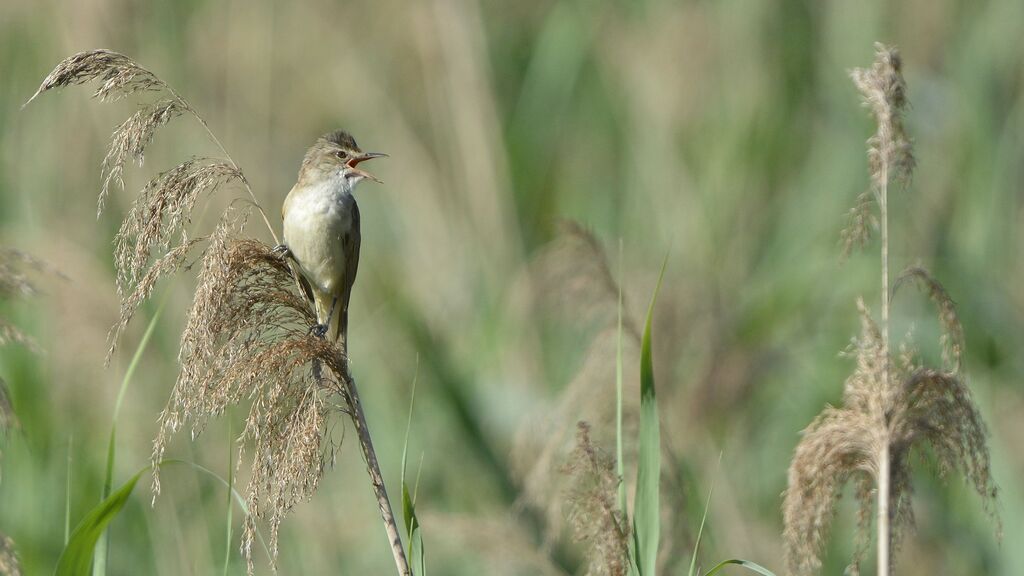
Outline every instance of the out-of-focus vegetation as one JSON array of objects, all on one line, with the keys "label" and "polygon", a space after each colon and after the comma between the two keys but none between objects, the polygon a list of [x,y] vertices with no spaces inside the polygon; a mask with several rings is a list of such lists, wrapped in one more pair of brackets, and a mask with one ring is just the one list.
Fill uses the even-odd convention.
[{"label": "out-of-focus vegetation", "polygon": [[[98,222],[94,216],[106,139],[135,103],[97,104],[79,89],[21,106],[56,62],[74,52],[103,46],[130,55],[176,88],[205,116],[273,216],[294,180],[302,154],[319,134],[340,126],[350,129],[364,148],[390,153],[374,170],[387,184],[360,188],[364,246],[351,312],[351,355],[389,486],[397,487],[411,382],[420,365],[410,463],[423,462],[416,502],[433,574],[556,574],[581,565],[557,507],[564,478],[558,456],[571,447],[577,418],[587,418],[596,440],[613,436],[615,392],[615,281],[626,292],[626,392],[638,403],[638,325],[666,250],[670,257],[653,324],[663,448],[662,562],[673,575],[686,571],[708,489],[715,484],[698,564],[739,556],[782,572],[780,495],[798,433],[825,404],[839,402],[850,361],[836,356],[856,330],[855,297],[877,294],[877,257],[871,248],[841,264],[839,238],[846,209],[868,184],[863,142],[873,129],[845,72],[870,61],[875,39],[900,46],[913,105],[907,119],[919,163],[912,196],[890,196],[894,269],[922,260],[956,299],[966,333],[966,370],[990,430],[993,470],[1001,491],[1003,547],[971,489],[955,476],[945,483],[923,470],[916,477],[917,526],[898,553],[901,574],[1024,574],[1024,450],[1024,363],[1016,353],[1024,346],[1024,88],[1024,5],[1019,0],[855,3],[802,1],[477,3],[455,0],[340,5],[333,2],[15,2],[0,4],[0,246],[23,250],[57,267],[68,280],[43,279],[36,299],[0,302],[0,316],[33,337],[42,354],[14,345],[0,348],[0,370],[21,425],[3,448],[0,531],[14,539],[26,574],[51,572],[65,540],[66,489],[73,523],[100,500],[112,413],[124,371],[160,299],[167,299],[156,331],[127,392],[118,420],[116,485],[148,463],[158,415],[176,378],[178,341],[194,284],[188,275],[169,280],[129,327],[109,368],[103,367],[108,329],[119,317],[110,242],[138,187],[188,154],[216,151],[195,126],[181,121],[161,129],[142,169],[131,169]],[[188,466],[164,473],[164,491],[152,509],[141,489],[111,526],[109,573],[206,574],[223,569],[227,517],[223,485]],[[384,573],[391,561],[353,435],[317,493],[282,524],[279,569],[284,574]],[[233,447],[224,420],[211,423],[198,444],[181,437],[167,452],[228,475]],[[940,357],[928,303],[907,291],[893,321],[896,336],[916,325],[923,353]],[[824,573],[840,573],[854,547],[855,508],[844,503],[829,543]],[[603,244],[616,279],[602,277],[601,250],[559,224],[577,220]],[[215,198],[200,226],[210,229],[223,200]],[[232,571],[244,571],[234,528]],[[257,551],[257,572],[270,571]]]}]

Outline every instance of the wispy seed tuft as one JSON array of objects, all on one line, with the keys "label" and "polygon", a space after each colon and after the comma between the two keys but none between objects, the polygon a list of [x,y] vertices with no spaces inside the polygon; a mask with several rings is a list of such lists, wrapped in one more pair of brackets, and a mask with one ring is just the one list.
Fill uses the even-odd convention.
[{"label": "wispy seed tuft", "polygon": [[628,569],[630,530],[623,511],[618,509],[616,502],[618,483],[614,459],[594,445],[590,438],[590,426],[582,421],[577,424],[576,446],[566,466],[566,471],[571,477],[567,498],[569,509],[569,519],[575,539],[587,547],[587,576],[624,576]]},{"label": "wispy seed tuft", "polygon": [[101,49],[74,54],[59,63],[44,80],[34,95],[27,101],[26,106],[42,93],[51,89],[83,84],[93,80],[99,80],[100,84],[92,96],[104,101],[116,100],[143,91],[162,90],[168,88],[161,80],[126,56],[110,50]]}]

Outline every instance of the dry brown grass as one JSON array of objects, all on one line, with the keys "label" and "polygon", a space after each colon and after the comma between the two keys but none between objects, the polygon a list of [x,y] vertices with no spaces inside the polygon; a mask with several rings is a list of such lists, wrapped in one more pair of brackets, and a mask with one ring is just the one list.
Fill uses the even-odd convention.
[{"label": "dry brown grass", "polygon": [[21,576],[22,572],[17,553],[14,546],[14,542],[6,535],[0,533],[0,575],[5,576]]},{"label": "dry brown grass", "polygon": [[[272,563],[277,561],[279,525],[296,504],[312,497],[328,464],[332,463],[340,441],[333,433],[337,419],[344,414],[352,416],[379,501],[387,501],[358,398],[341,348],[309,332],[316,319],[287,260],[262,243],[244,236],[249,213],[256,209],[276,241],[275,235],[240,169],[221,147],[223,158],[192,158],[153,178],[139,194],[115,238],[113,255],[122,302],[119,320],[111,331],[109,355],[114,353],[121,334],[144,301],[150,297],[159,281],[189,267],[189,256],[201,250],[196,292],[182,336],[179,357],[180,371],[166,408],[159,417],[160,428],[153,447],[154,497],[160,492],[159,466],[172,435],[187,425],[196,439],[210,418],[221,416],[232,406],[246,405],[249,413],[239,439],[241,457],[251,449],[252,472],[246,491],[248,510],[242,544],[249,571],[253,571],[251,550],[258,520],[269,522]],[[103,164],[99,208],[112,185],[123,186],[123,170],[129,159],[141,164],[158,128],[184,113],[197,120],[220,147],[201,116],[174,90],[126,56],[105,50],[81,53],[62,61],[44,81],[34,97],[50,89],[97,80],[101,83],[94,96],[107,101],[143,92],[159,92],[163,98],[150,102],[116,128]],[[212,233],[192,235],[191,217],[199,199],[230,183],[238,184],[248,195],[246,208],[231,202]],[[24,289],[28,286],[12,276],[10,287]]]},{"label": "dry brown grass", "polygon": [[588,575],[599,576],[623,576],[628,573],[630,530],[624,511],[620,510],[616,502],[619,483],[614,458],[593,444],[590,437],[590,426],[583,421],[577,424],[576,446],[565,468],[572,478],[567,496],[569,522],[575,539],[586,546],[585,555]]},{"label": "dry brown grass", "polygon": [[[803,575],[818,573],[836,502],[844,485],[853,482],[860,506],[857,543],[848,573],[856,574],[869,546],[873,501],[878,505],[879,574],[886,574],[894,563],[889,554],[890,547],[897,548],[906,529],[913,525],[910,453],[927,446],[941,477],[958,470],[980,494],[988,511],[993,512],[997,491],[991,475],[986,428],[961,371],[963,332],[954,304],[945,289],[922,267],[909,268],[895,283],[892,290],[908,282],[919,282],[939,309],[945,365],[943,371],[924,367],[910,341],[903,342],[898,355],[891,352],[888,334],[890,288],[888,284],[887,190],[890,180],[908,183],[915,162],[901,119],[907,103],[899,56],[894,49],[878,45],[875,66],[850,74],[877,122],[879,131],[868,141],[868,160],[872,183],[868,196],[861,195],[844,238],[846,250],[867,240],[873,220],[881,225],[882,293],[882,321],[878,325],[862,300],[858,299],[862,330],[848,352],[857,365],[845,384],[841,407],[827,407],[805,430],[791,462],[783,507],[787,564],[792,574]],[[874,199],[881,213],[876,220],[871,208]]]}]

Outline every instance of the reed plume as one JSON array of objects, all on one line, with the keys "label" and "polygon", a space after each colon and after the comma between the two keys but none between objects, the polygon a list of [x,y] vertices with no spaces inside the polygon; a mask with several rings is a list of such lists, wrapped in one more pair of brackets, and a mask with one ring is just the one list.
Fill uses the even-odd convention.
[{"label": "reed plume", "polygon": [[[161,280],[189,267],[196,257],[200,263],[195,295],[181,339],[178,378],[159,420],[160,427],[152,450],[154,499],[160,491],[159,465],[173,434],[188,425],[195,440],[211,418],[223,415],[231,406],[248,405],[248,416],[239,440],[240,460],[251,449],[252,473],[246,491],[249,512],[241,541],[249,572],[253,573],[252,546],[258,520],[270,524],[271,565],[277,562],[279,525],[297,503],[311,498],[340,444],[335,423],[343,414],[352,418],[400,574],[410,574],[358,395],[341,348],[310,333],[317,320],[290,264],[269,245],[244,236],[250,212],[259,213],[276,245],[279,240],[245,176],[195,109],[170,86],[126,56],[106,50],[93,50],[66,58],[47,76],[31,100],[53,88],[99,81],[94,96],[103,102],[147,93],[157,95],[115,129],[103,163],[98,208],[101,212],[112,188],[124,186],[123,173],[129,161],[142,165],[146,151],[159,129],[180,115],[195,119],[222,153],[220,157],[190,158],[151,179],[135,199],[114,239],[114,260],[121,303],[120,315],[110,334],[109,361],[125,328]],[[190,231],[191,217],[200,200],[231,186],[245,194],[229,204],[215,229],[205,234]]]},{"label": "reed plume", "polygon": [[[22,251],[10,249],[0,249],[0,300],[28,297],[38,293],[36,286],[30,277],[31,272],[43,272],[53,276],[62,277],[57,271],[42,261]],[[0,376],[0,482],[4,476],[2,462],[7,442],[11,434],[19,430],[21,425],[11,401],[9,388],[6,381]],[[0,576],[21,576],[22,572],[14,541],[0,531]],[[0,347],[11,344],[21,345],[32,351],[39,351],[34,340],[5,319],[0,318]]]},{"label": "reed plume", "polygon": [[[850,75],[877,124],[877,132],[867,141],[871,188],[859,197],[843,235],[845,251],[867,242],[873,224],[880,226],[882,294],[881,319],[877,324],[861,298],[857,301],[862,330],[847,353],[855,360],[855,369],[845,384],[841,407],[828,407],[807,427],[791,461],[783,509],[788,570],[799,576],[818,572],[836,501],[844,484],[853,483],[859,505],[857,545],[848,572],[856,575],[869,544],[873,500],[876,504],[877,544],[877,575],[887,575],[894,563],[890,553],[913,522],[909,453],[926,445],[930,448],[941,477],[958,471],[971,483],[992,513],[997,491],[991,475],[986,428],[962,372],[963,332],[954,303],[942,285],[922,267],[908,268],[893,285],[889,284],[888,188],[891,182],[908,185],[914,166],[912,148],[901,121],[907,106],[906,89],[897,50],[878,44],[873,67],[855,70]],[[918,282],[937,306],[943,330],[941,338],[946,366],[941,371],[923,366],[911,342],[903,342],[897,355],[892,352],[889,339],[890,294],[907,282]]]},{"label": "reed plume", "polygon": [[576,540],[587,546],[587,576],[625,576],[629,568],[629,546],[631,531],[624,511],[620,510],[616,501],[619,484],[614,458],[593,444],[590,437],[590,425],[581,421],[577,425],[576,446],[565,468],[572,478],[567,496],[569,507],[568,517]]},{"label": "reed plume", "polygon": [[0,533],[0,576],[21,576],[22,574],[19,560],[14,546],[14,542],[6,535]]}]

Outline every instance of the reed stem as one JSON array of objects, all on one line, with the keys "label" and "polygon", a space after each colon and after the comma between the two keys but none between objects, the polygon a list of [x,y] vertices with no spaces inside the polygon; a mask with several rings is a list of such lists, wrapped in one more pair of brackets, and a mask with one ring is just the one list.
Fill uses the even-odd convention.
[{"label": "reed stem", "polygon": [[399,576],[412,576],[412,571],[408,562],[392,507],[389,500],[383,478],[373,445],[371,436],[354,379],[346,366],[343,382],[350,407],[350,415],[358,436],[359,442],[367,465],[367,469],[378,504],[395,561]]}]

